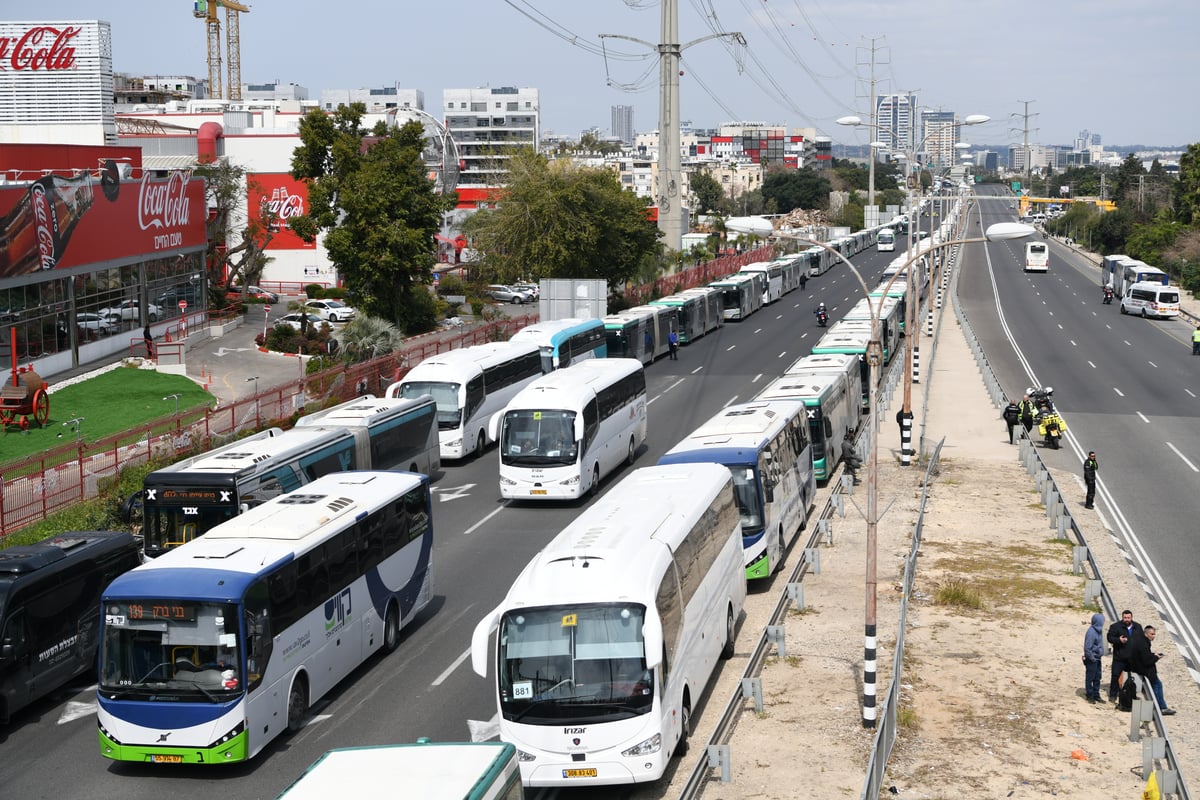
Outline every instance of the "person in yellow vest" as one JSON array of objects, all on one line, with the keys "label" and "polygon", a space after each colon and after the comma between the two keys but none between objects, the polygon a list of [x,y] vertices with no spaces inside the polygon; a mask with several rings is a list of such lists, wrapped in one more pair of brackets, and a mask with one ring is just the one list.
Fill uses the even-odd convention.
[{"label": "person in yellow vest", "polygon": [[1200,325],[1199,323],[1193,333],[1192,344],[1192,355],[1200,355]]}]

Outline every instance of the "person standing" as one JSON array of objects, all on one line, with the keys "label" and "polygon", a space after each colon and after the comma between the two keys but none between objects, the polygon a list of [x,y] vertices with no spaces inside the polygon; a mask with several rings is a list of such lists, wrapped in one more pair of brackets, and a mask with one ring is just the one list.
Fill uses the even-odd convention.
[{"label": "person standing", "polygon": [[1104,627],[1105,618],[1102,613],[1096,613],[1092,615],[1091,624],[1086,633],[1083,648],[1083,663],[1085,667],[1085,693],[1087,701],[1094,704],[1101,701],[1100,688],[1102,669],[1102,658],[1105,651]]},{"label": "person standing", "polygon": [[670,330],[668,338],[670,360],[678,360],[677,350],[678,352],[678,336],[675,330]]},{"label": "person standing", "polygon": [[1197,326],[1192,335],[1192,356],[1200,355],[1200,325]]},{"label": "person standing", "polygon": [[147,359],[151,360],[155,359],[153,335],[149,324],[147,324],[144,329],[143,333]]},{"label": "person standing", "polygon": [[1035,407],[1028,394],[1029,393],[1025,393],[1021,402],[1018,404],[1020,420],[1027,433],[1031,430],[1033,424],[1035,413]]},{"label": "person standing", "polygon": [[[802,291],[805,289],[807,281],[807,275],[805,271],[802,271],[799,277],[799,287]],[[1200,328],[1197,329],[1200,331]]]},{"label": "person standing", "polygon": [[841,444],[841,452],[842,458],[846,472],[851,476],[854,484],[861,483],[857,476],[857,471],[861,464],[855,445],[852,439],[854,433],[853,429],[847,429]]},{"label": "person standing", "polygon": [[1132,612],[1127,609],[1122,612],[1121,619],[1113,623],[1109,628],[1105,638],[1112,648],[1111,676],[1108,694],[1109,701],[1116,702],[1118,698],[1121,674],[1129,670],[1129,644],[1133,639],[1143,636],[1142,626],[1134,621]]},{"label": "person standing", "polygon": [[1003,412],[1002,415],[1007,427],[1010,444],[1014,444],[1014,431],[1016,426],[1020,420],[1020,409],[1015,401],[1010,400]]},{"label": "person standing", "polygon": [[1165,716],[1174,715],[1176,711],[1168,707],[1165,701],[1162,683],[1157,674],[1157,663],[1164,655],[1160,653],[1154,653],[1151,648],[1156,636],[1156,629],[1151,625],[1146,625],[1142,635],[1132,640],[1130,656],[1131,660],[1131,671],[1141,675],[1150,683],[1160,712]]},{"label": "person standing", "polygon": [[1084,508],[1089,509],[1094,509],[1094,502],[1096,486],[1096,473],[1098,469],[1098,463],[1096,459],[1096,455],[1094,451],[1089,451],[1087,457],[1083,463],[1084,479],[1087,490]]}]

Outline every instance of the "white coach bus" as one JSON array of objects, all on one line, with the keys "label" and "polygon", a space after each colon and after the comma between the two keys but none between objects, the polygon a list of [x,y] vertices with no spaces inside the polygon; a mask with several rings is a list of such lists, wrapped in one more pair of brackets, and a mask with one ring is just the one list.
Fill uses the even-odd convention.
[{"label": "white coach bus", "polygon": [[586,360],[539,378],[517,394],[507,405],[499,422],[500,430],[492,435],[500,444],[499,481],[501,496],[510,499],[553,500],[574,499],[598,490],[601,479],[623,463],[633,464],[638,448],[645,442],[647,429],[646,382],[641,362],[632,358]]},{"label": "white coach bus", "polygon": [[[699,463],[642,468],[629,475],[557,535],[521,572],[504,600],[477,624],[472,639],[472,666],[486,678],[491,660],[499,711],[499,738],[516,746],[521,755],[522,778],[526,786],[585,786],[649,782],[661,778],[673,753],[686,751],[692,711],[714,672],[718,659],[733,655],[736,623],[746,597],[740,520],[729,469],[719,464]],[[488,646],[491,632],[497,632],[495,651]]]}]

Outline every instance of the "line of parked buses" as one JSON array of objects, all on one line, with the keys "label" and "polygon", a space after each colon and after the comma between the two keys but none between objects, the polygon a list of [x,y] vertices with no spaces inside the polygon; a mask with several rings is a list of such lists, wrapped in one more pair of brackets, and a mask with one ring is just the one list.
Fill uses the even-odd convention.
[{"label": "line of parked buses", "polygon": [[[647,435],[646,365],[665,353],[670,331],[684,344],[775,301],[831,267],[836,258],[816,246],[601,320],[562,320],[531,325],[507,341],[464,348],[426,358],[380,397],[366,396],[302,417],[290,432],[273,428],[148,474],[143,485],[143,560],[129,533],[86,532],[4,552],[13,569],[0,576],[0,720],[91,667],[99,666],[98,723],[102,754],[109,759],[161,763],[224,763],[251,758],[278,734],[302,727],[309,707],[373,653],[397,648],[400,632],[433,598],[433,520],[429,483],[444,459],[463,458],[497,442],[501,495],[526,501],[567,500],[595,493],[606,474],[634,460]],[[721,656],[728,657],[748,583],[776,572],[814,505],[816,482],[830,479],[840,457],[839,440],[871,402],[865,360],[873,304],[882,318],[885,361],[895,356],[903,330],[904,274],[855,305],[813,348],[749,402],[725,407],[663,455],[655,466],[633,470],[549,543],[521,573],[505,600],[479,622],[472,640],[472,665],[483,676],[492,670],[503,740],[516,745],[524,785],[584,785],[652,781],[661,776],[672,754],[686,749],[691,711]],[[873,242],[862,234],[833,244],[849,257]]]}]

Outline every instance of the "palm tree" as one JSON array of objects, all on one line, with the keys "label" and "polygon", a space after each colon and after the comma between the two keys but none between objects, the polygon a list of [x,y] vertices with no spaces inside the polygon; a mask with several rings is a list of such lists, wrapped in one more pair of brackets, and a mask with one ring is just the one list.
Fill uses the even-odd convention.
[{"label": "palm tree", "polygon": [[380,318],[365,316],[360,316],[345,325],[336,335],[343,354],[353,363],[365,361],[399,350],[403,346],[404,338],[403,334],[397,326]]}]

